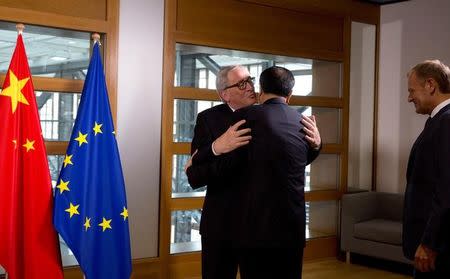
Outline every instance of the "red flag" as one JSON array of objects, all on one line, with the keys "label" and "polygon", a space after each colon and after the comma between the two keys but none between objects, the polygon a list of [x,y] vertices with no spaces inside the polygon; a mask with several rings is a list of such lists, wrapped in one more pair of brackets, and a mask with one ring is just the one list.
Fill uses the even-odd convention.
[{"label": "red flag", "polygon": [[35,96],[29,68],[21,35],[18,35],[16,47],[0,94],[0,263],[6,270],[10,279],[63,278],[62,268],[57,235],[52,225],[53,203],[51,183],[44,142],[41,130]]}]

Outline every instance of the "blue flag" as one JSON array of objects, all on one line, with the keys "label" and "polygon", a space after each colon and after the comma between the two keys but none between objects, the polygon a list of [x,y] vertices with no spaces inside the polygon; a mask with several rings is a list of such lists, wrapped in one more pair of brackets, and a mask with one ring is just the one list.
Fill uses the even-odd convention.
[{"label": "blue flag", "polygon": [[57,230],[75,255],[87,279],[128,279],[131,274],[131,257],[127,205],[124,181],[110,108],[101,58],[98,43],[95,43],[82,94],[74,127],[55,191],[54,224]]}]

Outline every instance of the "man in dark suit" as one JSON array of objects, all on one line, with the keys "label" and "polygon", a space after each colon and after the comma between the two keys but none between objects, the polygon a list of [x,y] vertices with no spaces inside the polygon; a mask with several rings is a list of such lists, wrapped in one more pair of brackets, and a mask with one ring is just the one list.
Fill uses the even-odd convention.
[{"label": "man in dark suit", "polygon": [[[252,105],[256,102],[256,97],[254,92],[253,81],[247,69],[240,66],[230,66],[222,69],[217,76],[216,87],[220,97],[225,103],[206,110],[198,114],[190,153],[194,155],[186,168],[186,172],[190,185],[195,188],[207,185],[207,190],[204,202],[200,227],[200,231],[202,243],[202,279],[225,279],[236,278],[238,265],[236,252],[232,243],[231,227],[230,223],[231,219],[230,214],[235,194],[236,180],[231,176],[218,178],[209,167],[217,155],[232,150],[227,147],[235,148],[247,144],[251,137],[246,135],[250,131],[246,129],[236,131],[243,122],[239,122],[233,126],[232,118],[233,110]],[[225,149],[222,145],[214,149],[214,140],[226,132],[229,129],[228,145]],[[202,164],[207,167],[189,167],[190,163],[195,166]]]},{"label": "man in dark suit", "polygon": [[242,259],[240,266],[241,278],[259,279],[264,278],[301,278],[303,250],[305,243],[305,200],[304,195],[305,173],[305,167],[318,156],[320,149],[320,138],[315,149],[311,147],[307,139],[308,135],[304,132],[304,125],[299,122],[301,114],[293,108],[289,107],[287,103],[291,95],[295,80],[291,72],[285,68],[274,66],[263,71],[260,77],[260,84],[261,92],[259,98],[261,105],[248,107],[235,112],[235,119],[245,119],[248,126],[251,130],[252,138],[249,145],[234,152],[237,156],[237,160],[244,160],[245,164],[237,164],[241,171],[241,221],[239,243]]},{"label": "man in dark suit", "polygon": [[[233,121],[232,112],[236,109],[249,106],[255,102],[252,80],[247,70],[239,65],[222,68],[217,77],[216,86],[221,99],[226,103],[201,112],[197,117],[194,137],[191,148],[192,156],[185,168],[191,187],[196,188],[208,185],[203,208],[201,225],[202,245],[202,278],[236,278],[238,255],[236,248],[236,229],[239,225],[237,218],[239,209],[238,202],[238,185],[239,179],[235,173],[225,173],[219,162],[224,156],[220,156],[248,143],[251,137],[246,135],[251,129],[238,129],[245,121]],[[311,145],[317,147],[321,145],[320,135],[316,126],[315,117],[306,117],[301,120],[304,125],[304,132]]]},{"label": "man in dark suit", "polygon": [[408,101],[414,103],[417,113],[429,115],[425,128],[415,141],[410,154],[407,171],[407,183],[405,195],[403,235],[403,248],[405,256],[414,261],[414,278],[450,278],[450,72],[449,68],[438,60],[427,60],[411,69],[408,75]]}]

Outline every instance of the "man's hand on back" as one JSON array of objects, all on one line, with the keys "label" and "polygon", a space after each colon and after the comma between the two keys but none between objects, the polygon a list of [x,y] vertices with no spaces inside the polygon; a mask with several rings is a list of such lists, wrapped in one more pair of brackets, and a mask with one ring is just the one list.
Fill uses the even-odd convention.
[{"label": "man's hand on back", "polygon": [[248,144],[251,139],[251,135],[246,135],[251,132],[251,128],[246,128],[239,130],[239,127],[243,125],[247,121],[243,120],[240,120],[229,128],[229,129],[213,142],[212,147],[213,151],[215,155],[219,155],[230,152],[240,147]]}]

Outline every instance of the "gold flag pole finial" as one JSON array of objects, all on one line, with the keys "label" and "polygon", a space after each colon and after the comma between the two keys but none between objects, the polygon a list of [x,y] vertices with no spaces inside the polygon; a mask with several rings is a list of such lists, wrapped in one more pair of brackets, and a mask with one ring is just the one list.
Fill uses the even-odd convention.
[{"label": "gold flag pole finial", "polygon": [[21,23],[17,23],[19,24],[16,24],[16,28],[19,34],[22,34],[24,29],[25,29],[25,25]]},{"label": "gold flag pole finial", "polygon": [[95,44],[97,41],[100,47],[101,44],[100,41],[100,34],[98,33],[94,33],[92,34],[92,38]]}]

